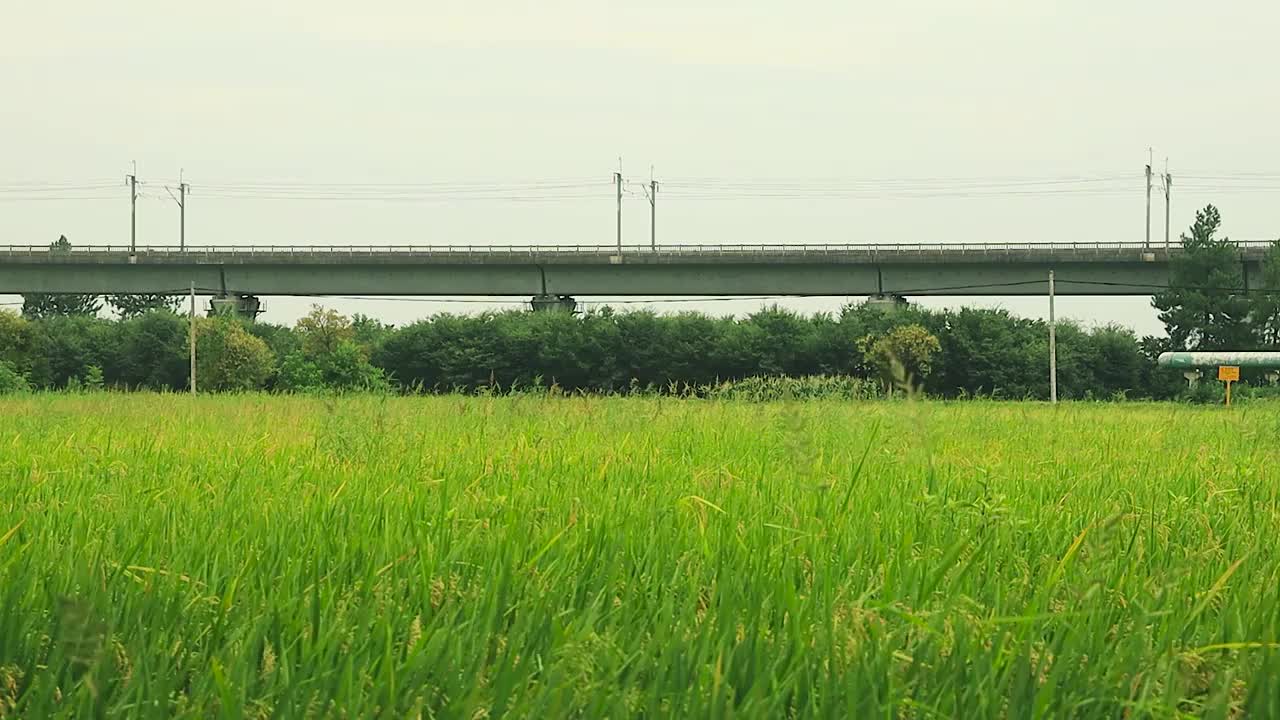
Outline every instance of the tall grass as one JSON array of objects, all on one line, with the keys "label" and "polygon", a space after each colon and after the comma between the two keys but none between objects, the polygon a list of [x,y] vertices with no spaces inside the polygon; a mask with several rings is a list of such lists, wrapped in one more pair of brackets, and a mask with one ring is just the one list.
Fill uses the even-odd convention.
[{"label": "tall grass", "polygon": [[1280,408],[1262,403],[1234,410],[1154,405],[1062,406],[987,403],[697,402],[667,398],[459,397],[397,398],[201,397],[97,394],[0,399],[0,717],[11,717],[887,717],[1280,717],[1280,502]]}]

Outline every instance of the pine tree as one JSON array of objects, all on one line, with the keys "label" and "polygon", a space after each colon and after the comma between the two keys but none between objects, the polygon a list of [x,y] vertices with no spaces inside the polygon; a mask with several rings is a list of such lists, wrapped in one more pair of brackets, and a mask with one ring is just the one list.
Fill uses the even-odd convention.
[{"label": "pine tree", "polygon": [[1251,321],[1258,335],[1258,340],[1266,350],[1280,350],[1280,240],[1275,240],[1263,261],[1263,287],[1261,292],[1255,292],[1250,295],[1252,303]]},{"label": "pine tree", "polygon": [[1170,288],[1154,295],[1152,302],[1165,326],[1173,347],[1185,350],[1250,350],[1257,344],[1256,335],[1250,320],[1251,300],[1244,291],[1242,267],[1238,251],[1228,238],[1216,238],[1222,217],[1216,207],[1209,205],[1198,212],[1189,233],[1181,236],[1183,252],[1171,259]]}]

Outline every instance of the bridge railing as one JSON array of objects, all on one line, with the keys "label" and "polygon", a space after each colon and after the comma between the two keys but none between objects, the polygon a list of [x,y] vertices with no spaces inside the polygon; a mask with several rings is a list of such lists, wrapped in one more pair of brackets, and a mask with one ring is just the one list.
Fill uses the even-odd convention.
[{"label": "bridge railing", "polygon": [[[0,245],[0,254],[19,255],[62,255],[66,256],[119,254],[158,255],[318,255],[425,254],[448,255],[552,255],[571,254],[594,255],[618,255],[618,245],[412,245],[229,245],[190,246],[184,249],[174,246],[138,245],[132,251],[129,245],[84,245],[69,249],[52,249],[47,245]],[[933,254],[1086,253],[1118,252],[1122,251],[1164,253],[1166,248],[1139,242],[1080,242],[957,243],[862,243],[840,244],[711,244],[689,245],[624,245],[621,249],[622,255],[792,255],[851,254],[884,255]],[[1237,241],[1233,244],[1240,250],[1263,249],[1271,246],[1272,241]],[[1180,252],[1180,248],[1174,245],[1168,252]]]}]

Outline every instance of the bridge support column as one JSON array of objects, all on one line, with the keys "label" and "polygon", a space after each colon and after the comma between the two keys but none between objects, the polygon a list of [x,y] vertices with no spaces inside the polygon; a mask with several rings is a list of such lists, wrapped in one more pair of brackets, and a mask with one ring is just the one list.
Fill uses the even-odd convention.
[{"label": "bridge support column", "polygon": [[1187,380],[1189,388],[1194,388],[1198,383],[1201,378],[1201,371],[1197,369],[1193,369],[1191,370],[1187,370],[1183,372],[1183,377]]},{"label": "bridge support column", "polygon": [[567,295],[547,294],[539,294],[530,299],[530,306],[533,311],[538,312],[550,311],[574,313],[578,310],[576,300],[572,297]]},{"label": "bridge support column", "polygon": [[212,297],[209,304],[208,316],[225,315],[232,315],[247,318],[252,322],[261,311],[261,304],[258,297],[246,294],[229,293]]},{"label": "bridge support column", "polygon": [[867,306],[885,312],[892,312],[906,307],[908,304],[907,298],[891,293],[869,295],[866,301]]}]

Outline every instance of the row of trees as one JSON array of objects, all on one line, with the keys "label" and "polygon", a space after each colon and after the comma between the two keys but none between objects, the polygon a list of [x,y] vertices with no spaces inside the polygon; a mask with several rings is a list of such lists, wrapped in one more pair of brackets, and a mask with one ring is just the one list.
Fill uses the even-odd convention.
[{"label": "row of trees", "polygon": [[[848,375],[853,377],[910,379],[935,396],[985,395],[1041,398],[1047,394],[1047,328],[1043,322],[1014,317],[1001,310],[932,311],[911,307],[889,313],[864,305],[852,305],[836,315],[801,316],[778,308],[767,308],[740,320],[693,313],[671,315],[603,310],[578,317],[562,313],[499,312],[472,316],[440,315],[396,329],[361,315],[351,319],[319,307],[292,327],[242,322],[230,317],[197,319],[197,379],[202,390],[271,389],[286,391],[399,387],[443,390],[526,387],[554,383],[567,390],[626,392],[636,389],[699,386],[756,376]],[[189,380],[188,320],[169,311],[154,311],[130,319],[110,320],[85,315],[27,319],[11,312],[0,313],[0,361],[35,387],[57,388],[91,381],[124,388],[183,389]],[[1158,371],[1152,361],[1159,344],[1117,327],[1085,329],[1069,323],[1058,326],[1059,388],[1063,397],[1170,397],[1180,391],[1178,374]]]},{"label": "row of trees", "polygon": [[[570,390],[625,392],[638,388],[700,387],[748,377],[838,375],[920,384],[934,396],[988,395],[1017,398],[1047,396],[1047,329],[1043,322],[1013,317],[1002,310],[930,311],[913,306],[889,312],[854,304],[833,315],[802,316],[774,307],[740,320],[695,313],[669,315],[603,310],[586,314],[503,312],[474,316],[440,315],[400,328],[317,308],[291,328],[224,317],[197,320],[197,378],[205,390],[272,389],[287,391],[372,388],[479,389],[556,384]],[[1276,349],[1280,342],[1280,242],[1264,263],[1263,291],[1247,292],[1237,249],[1217,234],[1221,215],[1209,205],[1182,239],[1186,252],[1173,261],[1171,288],[1153,298],[1169,336],[1141,338],[1117,326],[1086,329],[1067,322],[1058,327],[1059,390],[1062,397],[1172,397],[1184,387],[1179,374],[1155,368],[1155,357],[1164,350]],[[189,381],[188,321],[172,312],[161,296],[115,298],[120,320],[98,318],[95,305],[58,296],[28,296],[23,315],[0,311],[0,384],[54,388],[83,383],[133,388],[183,389]]]},{"label": "row of trees", "polygon": [[[190,387],[190,327],[188,319],[167,310],[154,310],[127,319],[109,320],[89,315],[52,316],[29,319],[12,312],[0,311],[0,375],[21,378],[27,386],[55,389],[87,384],[133,389],[176,390]],[[248,323],[229,316],[196,319],[197,386],[215,391],[269,389],[288,391],[375,389],[390,387],[382,372],[369,363],[370,343],[356,343],[356,325],[345,316],[318,308],[292,328]],[[360,323],[372,322],[358,317]]]}]

